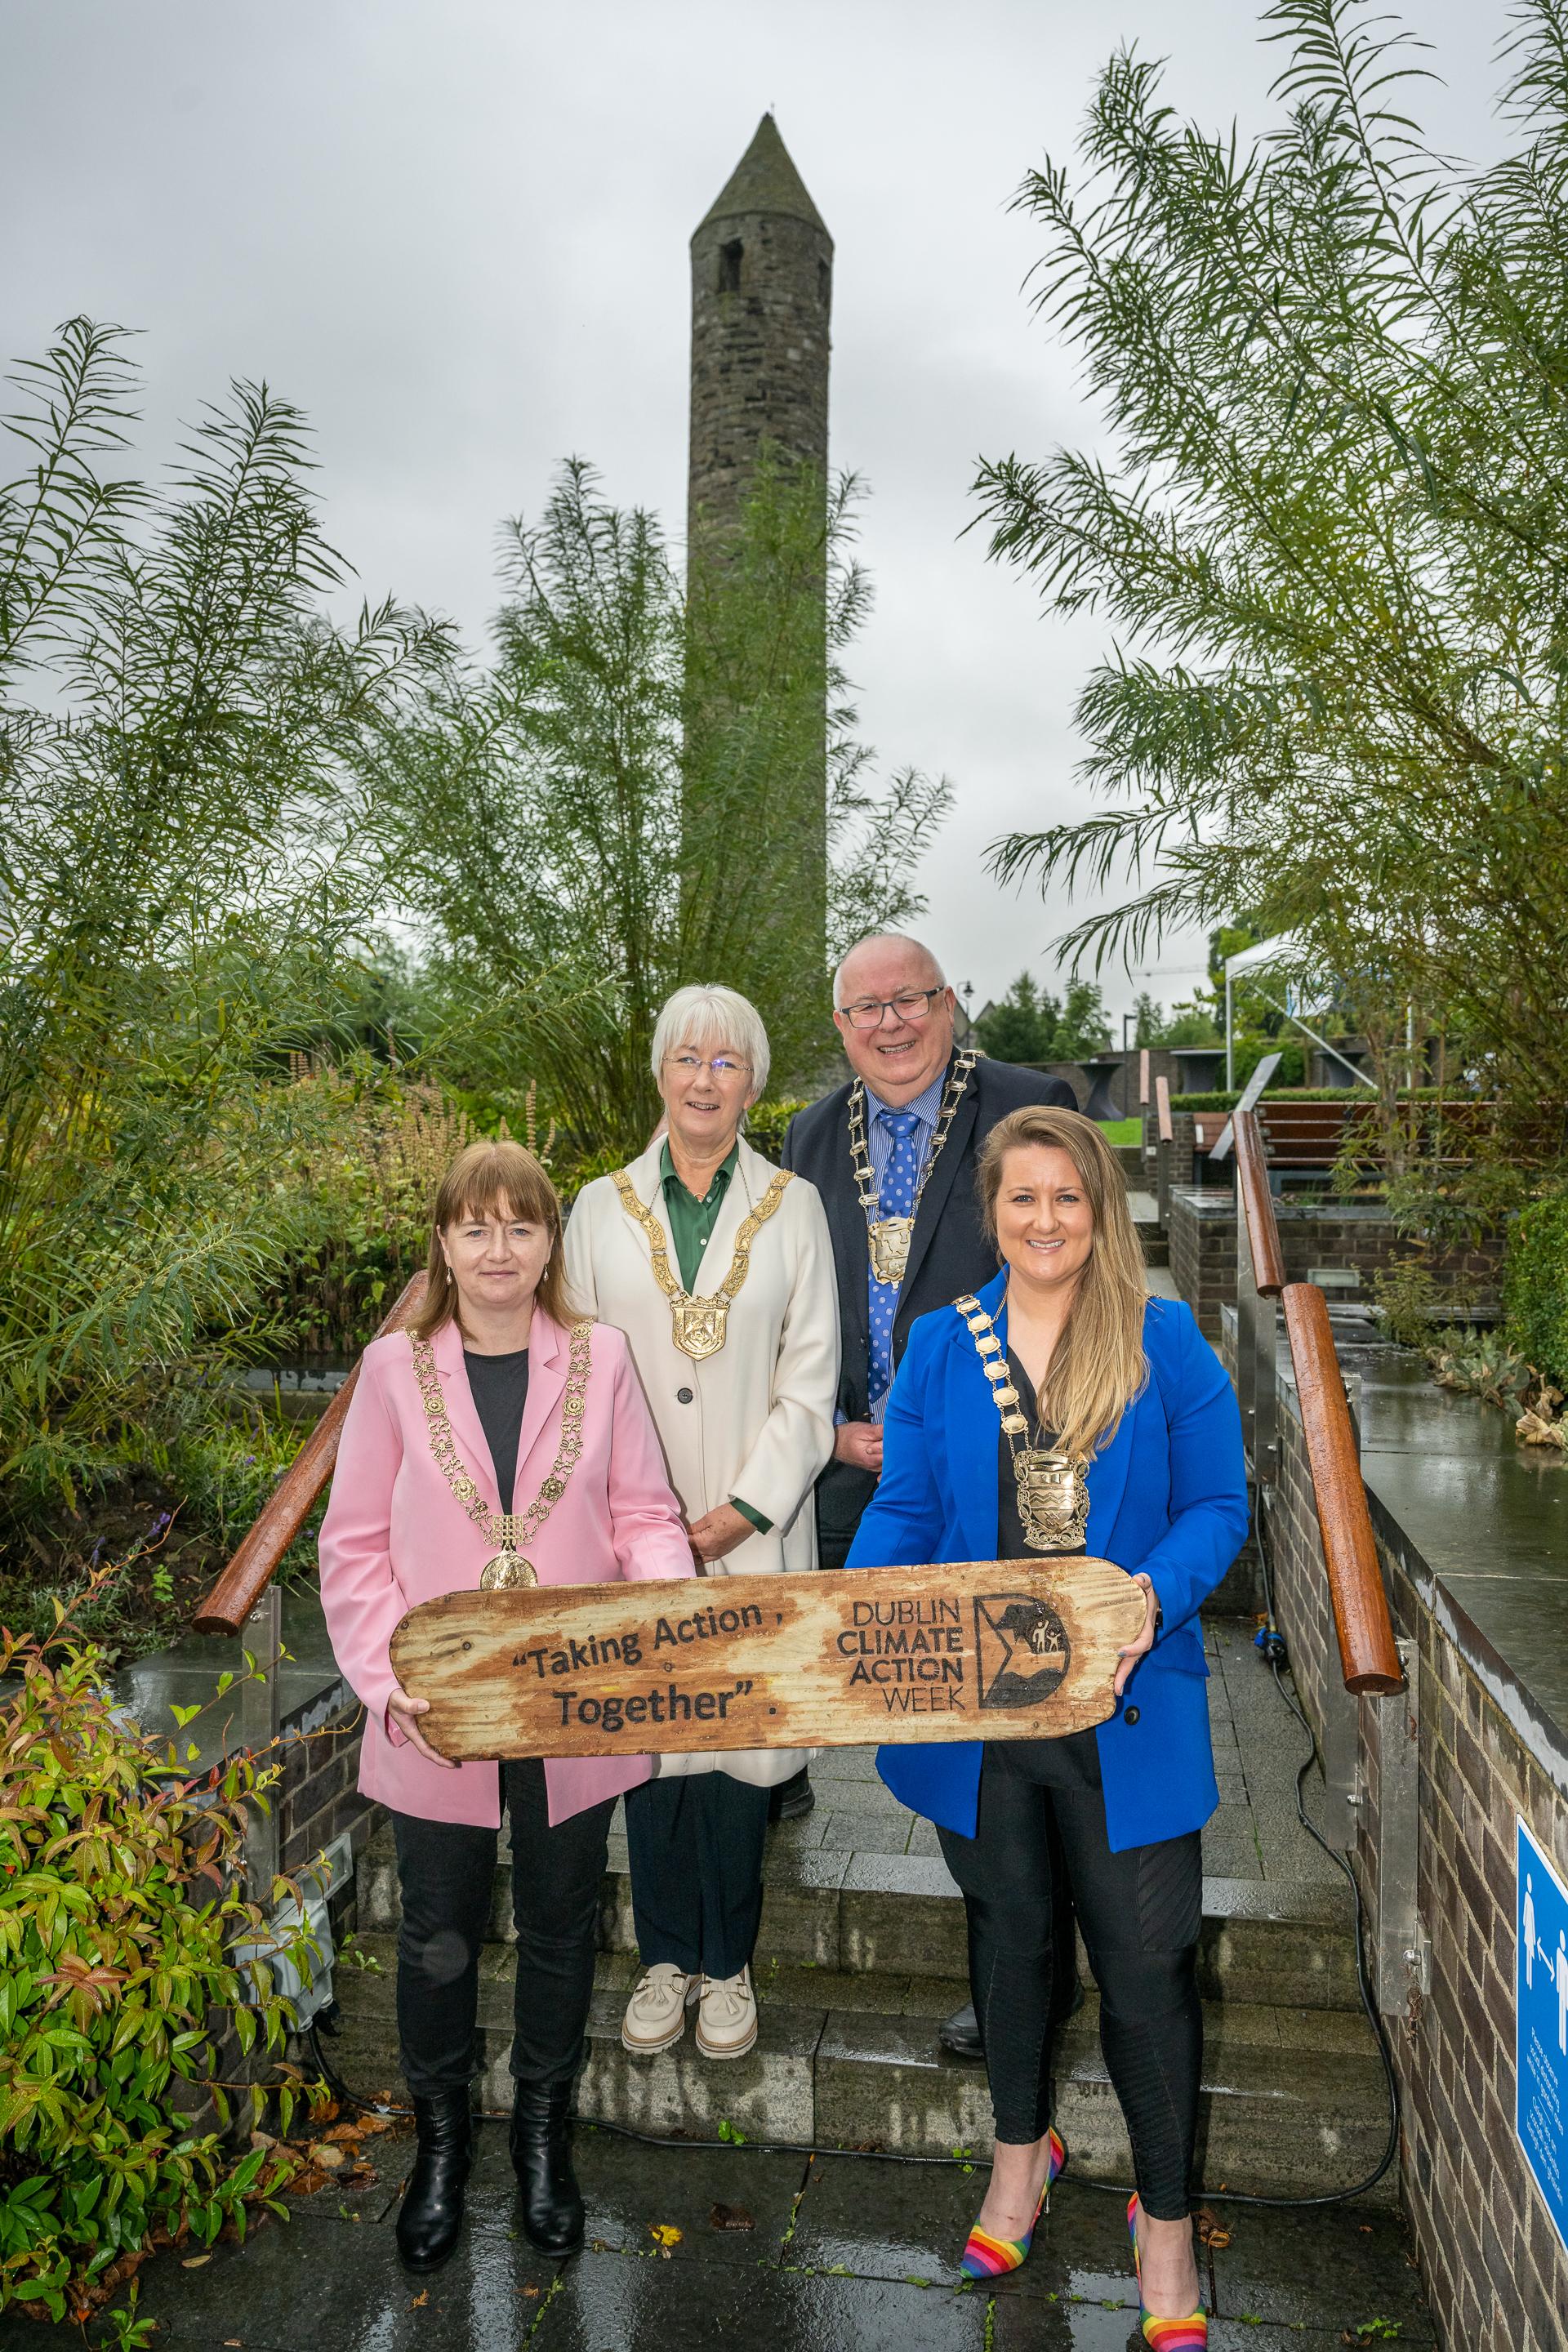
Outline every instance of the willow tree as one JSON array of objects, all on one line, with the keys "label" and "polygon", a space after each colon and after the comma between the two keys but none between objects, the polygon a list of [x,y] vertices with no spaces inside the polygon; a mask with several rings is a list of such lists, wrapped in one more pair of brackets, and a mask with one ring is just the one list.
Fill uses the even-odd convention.
[{"label": "willow tree", "polygon": [[764,464],[723,563],[681,578],[657,515],[609,503],[585,463],[563,467],[538,522],[507,527],[493,659],[459,665],[377,740],[377,779],[400,812],[397,855],[410,911],[426,929],[432,974],[445,992],[443,1055],[492,1084],[531,1072],[581,1149],[621,1153],[639,1147],[658,1113],[647,1055],[655,1017],[669,990],[689,980],[723,981],[752,997],[768,1023],[778,1087],[818,1065],[827,1033],[827,970],[816,992],[800,987],[804,934],[823,965],[821,874],[804,869],[792,884],[788,828],[798,825],[805,777],[822,790],[826,691],[828,956],[868,929],[917,913],[911,866],[947,803],[947,787],[908,769],[879,783],[849,700],[841,662],[869,598],[849,549],[855,486],[837,484],[824,508],[820,488]]},{"label": "willow tree", "polygon": [[1281,121],[1249,148],[1178,120],[1162,100],[1157,68],[1129,53],[1109,64],[1094,94],[1076,167],[1047,162],[1016,200],[1045,235],[1037,299],[1073,349],[1110,428],[1109,452],[989,462],[977,485],[994,553],[1027,575],[1056,611],[1104,613],[1116,635],[1079,702],[1087,776],[1108,803],[1087,818],[995,844],[997,869],[1108,884],[1131,874],[1133,895],[1079,923],[1069,943],[1082,955],[1142,950],[1170,924],[1213,926],[1241,906],[1304,941],[1303,958],[1350,993],[1454,1026],[1521,1116],[1542,1096],[1567,1101],[1568,708],[1568,10],[1560,0],[1521,0],[1501,48],[1511,152],[1487,170],[1461,170],[1428,148],[1411,112],[1425,70],[1411,37],[1362,0],[1281,0],[1262,20],[1284,52]]}]

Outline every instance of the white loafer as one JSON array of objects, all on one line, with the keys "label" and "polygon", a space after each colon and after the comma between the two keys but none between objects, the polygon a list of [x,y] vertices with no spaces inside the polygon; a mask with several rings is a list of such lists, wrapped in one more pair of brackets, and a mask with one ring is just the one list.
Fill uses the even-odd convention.
[{"label": "white loafer", "polygon": [[683,2038],[687,2007],[697,1999],[700,1979],[668,1963],[658,1963],[646,1970],[634,1989],[623,2018],[622,2044],[632,2054],[651,2054],[670,2047]]},{"label": "white loafer", "polygon": [[757,2005],[748,1966],[736,1975],[722,1979],[702,1977],[700,1990],[695,2040],[700,2054],[712,2059],[735,2059],[752,2050],[758,2036]]}]

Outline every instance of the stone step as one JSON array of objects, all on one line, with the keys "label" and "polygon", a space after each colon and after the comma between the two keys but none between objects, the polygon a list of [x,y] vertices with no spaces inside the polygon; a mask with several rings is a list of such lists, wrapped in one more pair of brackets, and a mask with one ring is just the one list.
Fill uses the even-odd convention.
[{"label": "stone step", "polygon": [[[788,1829],[773,1834],[768,1856],[757,1966],[826,1969],[839,1974],[961,1980],[967,1968],[963,1902],[941,1859],[915,1854],[800,1849],[790,1844]],[[1334,2012],[1358,2009],[1349,1891],[1342,1884],[1205,1876],[1199,1980],[1205,1999]],[[362,1934],[395,1932],[401,1914],[390,1825],[368,1844],[359,1863],[357,1919]],[[636,1948],[624,1834],[614,1832],[601,1896],[600,1944],[606,1952],[629,1956]],[[489,1935],[500,1945],[510,1932],[510,1864],[503,1858],[497,1867]]]},{"label": "stone step", "polygon": [[[919,2154],[989,2153],[992,2119],[983,2069],[944,2058],[936,2045],[936,2021],[965,1997],[961,1979],[763,1964],[757,1973],[762,2025],[756,2048],[738,2062],[705,2062],[690,2039],[653,2059],[632,2059],[620,2044],[620,2016],[636,1965],[626,1954],[602,1958],[577,2107],[585,2117],[659,2134],[717,2137],[720,2132],[821,2147],[887,2148]],[[1384,2134],[1383,2080],[1371,2032],[1362,2016],[1233,2000],[1207,2005],[1200,2154],[1205,2182],[1285,2195],[1350,2183],[1372,2169]],[[1077,2164],[1092,2178],[1129,2179],[1130,2151],[1099,2047],[1097,1999],[1091,1992],[1064,2033],[1058,2062],[1058,2121]],[[372,1969],[339,1972],[342,2027],[332,2046],[335,2064],[362,2096],[397,2088],[393,1937],[367,1933],[360,1947]],[[487,1952],[480,1986],[481,2105],[498,2113],[509,2106],[512,1954],[502,1946]]]}]

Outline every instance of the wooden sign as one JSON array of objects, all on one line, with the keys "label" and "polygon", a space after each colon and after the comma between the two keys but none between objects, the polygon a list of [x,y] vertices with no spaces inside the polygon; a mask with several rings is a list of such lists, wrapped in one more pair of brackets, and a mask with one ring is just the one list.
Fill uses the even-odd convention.
[{"label": "wooden sign", "polygon": [[1136,1639],[1146,1612],[1142,1590],[1110,1561],[1090,1558],[1061,1561],[1018,1560],[455,1592],[413,1610],[394,1633],[390,1660],[403,1689],[431,1703],[421,1727],[435,1748],[455,1759],[859,1745],[884,1742],[1061,1737],[1109,1717],[1119,1649]]}]

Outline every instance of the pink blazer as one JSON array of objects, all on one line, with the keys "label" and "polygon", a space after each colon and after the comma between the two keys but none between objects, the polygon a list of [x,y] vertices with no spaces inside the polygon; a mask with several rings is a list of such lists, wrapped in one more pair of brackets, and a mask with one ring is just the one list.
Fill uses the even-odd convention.
[{"label": "pink blazer", "polygon": [[[432,1456],[407,1334],[377,1339],[367,1348],[343,1429],[319,1549],[321,1600],[338,1665],[366,1707],[359,1789],[395,1810],[430,1820],[499,1826],[499,1774],[495,1763],[473,1762],[445,1769],[427,1761],[386,1721],[386,1704],[395,1685],[389,1660],[390,1636],[409,1608],[455,1590],[478,1590],[481,1570],[495,1549],[458,1504]],[[529,1553],[542,1584],[690,1577],[695,1569],[679,1505],[668,1482],[658,1436],[623,1334],[607,1325],[594,1324],[580,1459]],[[536,1309],[530,1341],[530,1377],[520,1439],[514,1503],[525,1509],[551,1469],[559,1444],[569,1341],[562,1327]],[[467,1380],[460,1331],[449,1321],[431,1341],[458,1453],[492,1509],[500,1508],[493,1465]],[[550,1821],[555,1823],[650,1778],[647,1757],[545,1760]]]}]

